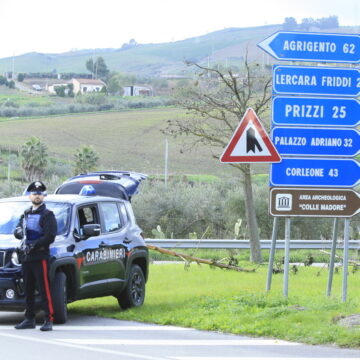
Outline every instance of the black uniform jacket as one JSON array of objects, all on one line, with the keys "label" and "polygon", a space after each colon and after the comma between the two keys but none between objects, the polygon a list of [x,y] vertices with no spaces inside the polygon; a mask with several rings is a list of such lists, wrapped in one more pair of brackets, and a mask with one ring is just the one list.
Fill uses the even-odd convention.
[{"label": "black uniform jacket", "polygon": [[39,222],[42,229],[43,233],[39,239],[34,242],[34,247],[28,254],[20,253],[20,260],[23,264],[23,262],[37,261],[45,259],[48,259],[50,254],[49,247],[52,242],[54,242],[57,231],[57,223],[53,212],[46,208],[45,204],[42,204],[38,209],[34,210],[31,208],[27,209],[21,217],[18,223],[14,232],[14,236],[18,239],[24,239],[23,229],[24,229],[23,223],[26,219],[29,214],[41,214],[40,220]]}]

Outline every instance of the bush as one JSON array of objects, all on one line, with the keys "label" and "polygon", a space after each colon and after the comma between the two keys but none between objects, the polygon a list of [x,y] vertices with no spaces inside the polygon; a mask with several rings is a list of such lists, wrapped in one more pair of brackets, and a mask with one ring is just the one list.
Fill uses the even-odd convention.
[{"label": "bush", "polygon": [[[133,206],[139,224],[145,232],[146,237],[153,238],[153,230],[159,225],[166,238],[189,238],[189,234],[195,232],[197,237],[220,239],[248,239],[243,192],[239,179],[208,183],[188,183],[177,181],[170,181],[166,190],[163,181],[147,180],[142,184],[140,193],[133,198]],[[330,240],[332,236],[333,219],[325,218],[293,217],[291,224],[291,239],[323,239]],[[269,215],[268,209],[269,193],[268,186],[262,182],[256,183],[255,180],[253,186],[256,212],[261,239],[271,239],[273,224],[273,217]],[[351,220],[351,238],[357,239],[359,235],[359,214]],[[284,220],[280,219],[277,239],[284,239]],[[235,235],[235,225],[238,221],[240,225],[239,234]],[[340,229],[339,238],[343,236]]]}]

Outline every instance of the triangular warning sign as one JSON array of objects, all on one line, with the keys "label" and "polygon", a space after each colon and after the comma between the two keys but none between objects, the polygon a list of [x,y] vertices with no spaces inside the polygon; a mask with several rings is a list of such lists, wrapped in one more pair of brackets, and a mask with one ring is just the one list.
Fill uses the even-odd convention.
[{"label": "triangular warning sign", "polygon": [[248,108],[244,116],[240,122],[231,139],[220,159],[221,162],[230,163],[249,163],[258,162],[267,163],[280,162],[281,160],[280,156],[257,116],[255,112],[252,108]]}]

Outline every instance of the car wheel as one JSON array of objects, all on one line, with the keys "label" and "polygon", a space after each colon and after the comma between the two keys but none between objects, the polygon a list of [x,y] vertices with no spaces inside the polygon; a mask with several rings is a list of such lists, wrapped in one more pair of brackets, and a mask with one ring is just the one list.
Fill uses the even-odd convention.
[{"label": "car wheel", "polygon": [[126,309],[128,308],[141,306],[144,302],[145,296],[145,278],[142,269],[137,265],[132,265],[130,271],[126,288],[125,288],[117,298],[119,304],[122,309]]},{"label": "car wheel", "polygon": [[67,319],[67,296],[66,279],[66,275],[62,272],[57,272],[54,279],[52,289],[52,296],[54,315],[54,323],[60,324],[64,324]]}]

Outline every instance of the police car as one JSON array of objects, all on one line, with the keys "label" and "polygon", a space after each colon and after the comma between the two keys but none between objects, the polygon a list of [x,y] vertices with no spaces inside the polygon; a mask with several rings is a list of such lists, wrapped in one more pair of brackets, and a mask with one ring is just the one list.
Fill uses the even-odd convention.
[{"label": "police car", "polygon": [[[145,298],[145,286],[148,276],[148,252],[141,229],[137,225],[130,201],[132,196],[138,192],[139,185],[146,175],[132,172],[116,171],[107,171],[84,174],[71,178],[58,187],[54,195],[47,196],[45,202],[47,207],[54,212],[58,226],[58,232],[55,241],[50,248],[49,278],[52,290],[55,323],[65,323],[67,319],[67,304],[80,299],[108,296],[116,297],[121,308],[125,309],[142,305]],[[12,235],[21,214],[30,206],[28,196],[0,199],[0,311],[21,311],[25,309],[25,302],[21,266],[18,260],[16,249],[20,242]]]}]

